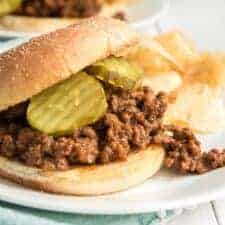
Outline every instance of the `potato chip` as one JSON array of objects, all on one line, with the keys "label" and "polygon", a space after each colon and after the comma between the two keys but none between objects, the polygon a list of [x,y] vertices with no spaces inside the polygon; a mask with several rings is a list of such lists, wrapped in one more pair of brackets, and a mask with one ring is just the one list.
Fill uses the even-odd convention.
[{"label": "potato chip", "polygon": [[225,65],[225,53],[214,53],[215,57],[216,55]]},{"label": "potato chip", "polygon": [[166,51],[159,43],[151,38],[147,37],[145,39],[141,41],[140,45],[137,46],[134,50],[129,53],[128,58],[130,60],[134,62],[142,68],[145,73],[149,75],[154,74],[158,74],[168,72],[175,70],[180,70],[179,66],[176,62],[176,61],[171,54]]},{"label": "potato chip", "polygon": [[171,104],[169,106],[165,116],[164,122],[167,124],[183,125],[187,126],[191,128],[195,131],[203,133],[214,132],[225,128],[225,106],[223,100],[222,94],[222,89],[218,88],[212,88],[209,86],[199,82],[195,82],[190,85],[184,85],[177,93],[177,97],[175,101]]},{"label": "potato chip", "polygon": [[214,53],[202,53],[201,56],[201,61],[198,63],[196,63],[189,67],[186,71],[186,79],[192,80],[196,80],[207,84],[213,87],[220,87],[225,86],[225,56],[213,54]]},{"label": "potato chip", "polygon": [[225,106],[223,100],[223,88],[225,85],[225,54],[203,53],[198,52],[194,44],[181,33],[174,31],[156,37],[155,39],[146,38],[141,44],[138,49],[131,54],[130,58],[143,68],[146,75],[141,81],[141,85],[148,86],[152,88],[155,92],[162,91],[169,93],[173,100],[169,106],[165,116],[165,123],[179,125],[189,127],[195,131],[205,133],[218,131],[225,128]]},{"label": "potato chip", "polygon": [[176,90],[177,88],[181,87],[182,83],[182,79],[180,75],[176,72],[172,72],[163,73],[149,76],[145,76],[141,81],[141,86],[145,86],[149,87],[156,93],[160,92],[161,91],[169,93]]},{"label": "potato chip", "polygon": [[182,69],[183,73],[189,65],[199,61],[200,59],[200,55],[192,41],[185,37],[181,32],[177,31],[171,31],[173,32],[166,33],[162,35],[157,36],[155,39],[165,50],[175,58],[176,62],[176,64]]}]

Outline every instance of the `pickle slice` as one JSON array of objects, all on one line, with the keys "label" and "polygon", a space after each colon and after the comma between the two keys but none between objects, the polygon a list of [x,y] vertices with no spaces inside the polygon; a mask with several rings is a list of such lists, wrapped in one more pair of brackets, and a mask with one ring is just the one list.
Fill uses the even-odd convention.
[{"label": "pickle slice", "polygon": [[34,128],[42,132],[52,135],[60,135],[71,134],[76,129],[95,122],[103,116],[107,108],[107,104],[104,90],[100,82],[93,77],[88,75],[83,72],[74,75],[70,78],[56,85],[45,90],[32,98],[27,111],[27,118],[30,125]]},{"label": "pickle slice", "polygon": [[22,1],[23,0],[0,0],[0,16],[7,14],[14,11],[15,10],[21,5]]},{"label": "pickle slice", "polygon": [[112,56],[111,56],[88,67],[86,71],[91,75],[95,76],[99,79],[103,81],[111,84],[114,86],[129,90],[134,88],[142,76],[142,72],[140,68],[123,58],[119,58]]}]

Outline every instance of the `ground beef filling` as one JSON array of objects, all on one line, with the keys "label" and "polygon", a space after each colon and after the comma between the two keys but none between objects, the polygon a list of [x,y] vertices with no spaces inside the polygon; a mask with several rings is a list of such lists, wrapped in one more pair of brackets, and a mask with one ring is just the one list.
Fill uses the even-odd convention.
[{"label": "ground beef filling", "polygon": [[158,144],[164,147],[166,151],[166,156],[164,162],[165,167],[175,170],[182,173],[203,173],[220,167],[225,166],[225,151],[221,151],[214,149],[207,153],[202,153],[200,144],[193,133],[189,129],[172,126],[166,126],[162,124],[162,118],[167,107],[167,97],[163,92],[156,95],[148,88],[144,88],[134,92],[129,92],[118,89],[117,90],[107,89],[108,111],[100,121],[93,125],[85,127],[76,131],[72,135],[63,137],[52,137],[41,133],[34,130],[26,123],[25,116],[27,104],[21,104],[0,114],[2,122],[0,126],[0,154],[6,157],[18,160],[29,166],[50,170],[49,169],[65,170],[74,165],[81,164],[97,164],[108,163],[118,160],[126,160],[130,153],[141,149],[145,149],[149,144]]},{"label": "ground beef filling", "polygon": [[158,135],[154,137],[154,142],[160,144],[165,148],[166,152],[166,156],[164,162],[164,166],[170,169],[172,169],[181,173],[195,173],[199,174],[207,172],[211,170],[219,168],[225,166],[225,149],[221,150],[213,149],[208,152],[202,152],[200,144],[196,137],[190,129],[186,128],[181,128],[174,126],[164,126],[162,131]]},{"label": "ground beef filling", "polygon": [[[19,9],[14,13],[18,15],[37,17],[67,17],[84,18],[94,16],[98,14],[101,10],[103,5],[103,0],[23,0],[21,5]],[[114,15],[114,17],[119,19],[122,20],[126,20],[125,14],[123,12],[119,12]]]},{"label": "ground beef filling", "polygon": [[[108,111],[101,120],[92,126],[88,126],[76,131],[71,136],[59,137],[55,138],[41,133],[34,130],[28,126],[23,118],[25,114],[24,108],[26,108],[24,104],[4,112],[0,115],[3,121],[0,127],[0,154],[7,157],[19,160],[29,166],[47,169],[55,169],[64,170],[75,164],[85,164],[108,163],[117,160],[126,160],[129,153],[136,150],[145,148],[153,142],[153,138],[161,128],[161,120],[167,105],[167,99],[164,93],[160,93],[156,95],[149,89],[146,88],[142,90],[133,92],[127,92],[120,89],[116,90],[107,90]],[[14,115],[23,119],[16,119],[21,122],[4,122],[5,120],[12,121]]]}]

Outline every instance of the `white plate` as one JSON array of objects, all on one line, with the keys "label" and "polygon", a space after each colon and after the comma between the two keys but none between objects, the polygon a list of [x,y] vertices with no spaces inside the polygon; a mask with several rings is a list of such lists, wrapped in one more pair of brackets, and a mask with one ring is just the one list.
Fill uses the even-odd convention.
[{"label": "white plate", "polygon": [[[114,194],[104,196],[92,197],[78,197],[58,195],[44,193],[25,188],[4,180],[0,180],[0,199],[9,202],[31,207],[56,211],[91,214],[118,214],[141,213],[165,209],[169,209],[185,207],[209,201],[225,195],[225,167],[203,175],[189,176],[180,176],[165,170],[160,172],[156,176],[142,184],[130,190]],[[203,147],[218,147],[225,146],[224,133],[222,133],[215,135],[210,135],[202,137],[204,145]]]},{"label": "white plate", "polygon": [[[160,171],[157,175],[140,185],[127,191],[122,192],[105,196],[91,197],[78,197],[57,195],[44,193],[25,188],[2,179],[0,179],[0,200],[31,207],[49,210],[66,212],[90,214],[116,214],[141,213],[166,209],[170,209],[190,206],[201,203],[210,201],[220,197],[225,196],[225,167],[206,174],[197,176],[180,176],[174,173],[169,172],[165,170]],[[203,148],[218,147],[225,147],[225,133],[218,133],[220,134],[201,137],[203,144]],[[154,1],[146,0],[155,3],[155,6],[159,6],[163,1],[158,0]],[[159,14],[156,13],[153,17],[149,18],[150,22],[155,20]],[[135,24],[134,20],[133,22],[135,26],[140,28],[142,23],[149,23],[149,21]]]},{"label": "white plate", "polygon": [[[155,22],[163,15],[168,11],[169,5],[169,0],[140,0],[140,2],[130,7],[125,11],[129,21],[137,30],[142,30],[147,27],[151,25]],[[40,35],[37,33],[30,33],[18,32],[6,30],[0,30],[0,37],[6,38],[11,37],[22,37],[33,36]]]}]

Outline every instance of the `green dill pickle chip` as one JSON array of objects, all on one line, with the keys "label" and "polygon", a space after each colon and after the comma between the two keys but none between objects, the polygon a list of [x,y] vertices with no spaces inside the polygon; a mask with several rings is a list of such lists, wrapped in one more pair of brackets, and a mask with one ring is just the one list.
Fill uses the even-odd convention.
[{"label": "green dill pickle chip", "polygon": [[88,67],[86,70],[88,74],[93,75],[99,79],[105,82],[109,83],[114,86],[124,88],[122,89],[130,90],[134,88],[142,76],[142,72],[141,69],[132,63],[123,58],[111,56]]},{"label": "green dill pickle chip", "polygon": [[7,14],[14,11],[15,10],[21,5],[22,1],[23,0],[0,0],[0,16]]},{"label": "green dill pickle chip", "polygon": [[93,123],[100,119],[103,116],[107,109],[107,103],[105,93],[101,83],[93,77],[83,72],[79,73],[74,75],[70,78],[45,90],[31,99],[27,112],[27,120],[32,127],[42,132],[52,135],[64,135],[73,133],[76,129]]}]

